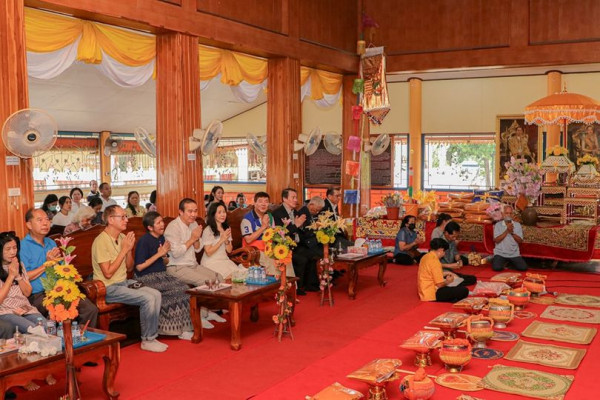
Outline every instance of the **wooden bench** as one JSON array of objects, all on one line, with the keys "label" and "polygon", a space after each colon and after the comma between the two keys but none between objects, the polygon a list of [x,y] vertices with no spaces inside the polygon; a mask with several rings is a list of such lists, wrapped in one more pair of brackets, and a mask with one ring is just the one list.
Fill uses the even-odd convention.
[{"label": "wooden bench", "polygon": [[[104,226],[98,225],[86,231],[76,231],[69,235],[72,239],[70,245],[76,246],[75,252],[76,256],[72,262],[84,279],[80,286],[87,297],[97,306],[99,311],[98,322],[98,329],[108,330],[111,322],[125,319],[138,314],[139,310],[137,306],[129,306],[119,303],[106,303],[106,288],[103,282],[96,280],[92,280],[93,271],[92,262],[92,244],[96,237],[104,230]],[[238,228],[233,237],[234,249],[230,255],[230,259],[236,263],[248,266],[257,264],[261,253],[254,247],[237,248],[235,244],[242,242],[239,232],[239,226],[241,219],[237,214],[232,216],[231,223],[236,224]],[[142,222],[142,218],[130,218],[125,232],[134,231],[136,238],[136,243],[146,232]],[[203,253],[203,252],[195,254],[199,264]],[[202,218],[198,218],[197,222],[202,225],[207,226]],[[168,224],[173,218],[166,217],[164,222]],[[59,234],[51,237],[58,238]],[[132,272],[128,278],[132,278]]]}]

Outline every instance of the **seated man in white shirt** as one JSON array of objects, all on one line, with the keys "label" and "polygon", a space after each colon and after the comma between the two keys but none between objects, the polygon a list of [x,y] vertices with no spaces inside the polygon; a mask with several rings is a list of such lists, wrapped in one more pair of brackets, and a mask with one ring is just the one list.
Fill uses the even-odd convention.
[{"label": "seated man in white shirt", "polygon": [[103,182],[99,187],[100,194],[100,198],[102,201],[102,206],[101,211],[103,211],[109,206],[113,205],[117,205],[116,201],[112,198],[111,197],[112,193],[112,189],[110,184],[106,182]]},{"label": "seated man in white shirt", "polygon": [[[222,276],[205,267],[199,265],[196,258],[196,253],[199,253],[203,247],[201,239],[203,227],[197,224],[196,219],[198,215],[198,207],[195,200],[189,198],[185,198],[179,202],[179,217],[170,222],[166,228],[164,234],[166,241],[170,242],[171,248],[169,262],[167,266],[167,273],[190,285],[197,286],[203,285],[206,280],[214,279],[217,275],[220,281],[224,281]],[[209,329],[214,326],[207,321],[212,320],[219,322],[225,322],[225,320],[213,312],[208,312],[203,309],[202,322],[204,328]]]}]

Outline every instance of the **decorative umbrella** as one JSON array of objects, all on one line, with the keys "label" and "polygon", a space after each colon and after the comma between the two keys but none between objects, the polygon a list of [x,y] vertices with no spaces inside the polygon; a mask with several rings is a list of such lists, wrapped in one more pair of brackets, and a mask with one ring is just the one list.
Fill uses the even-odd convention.
[{"label": "decorative umbrella", "polygon": [[525,120],[527,124],[546,125],[553,125],[564,124],[563,135],[563,142],[566,146],[566,139],[567,123],[582,122],[586,124],[600,123],[600,103],[594,99],[580,94],[572,93],[568,93],[565,88],[563,92],[550,95],[543,98],[532,103],[525,108]]}]

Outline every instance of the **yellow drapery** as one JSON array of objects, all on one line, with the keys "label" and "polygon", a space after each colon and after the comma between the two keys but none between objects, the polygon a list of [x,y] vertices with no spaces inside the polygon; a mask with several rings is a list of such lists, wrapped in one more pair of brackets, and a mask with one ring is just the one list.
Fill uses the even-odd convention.
[{"label": "yellow drapery", "polygon": [[155,56],[156,42],[155,37],[133,32],[119,28],[42,11],[30,8],[25,8],[25,17],[26,43],[28,51],[37,52],[50,52],[58,50],[71,44],[81,37],[78,47],[77,59],[84,62],[98,64],[103,60],[101,50],[123,65],[134,67],[145,65],[152,61]]},{"label": "yellow drapery", "polygon": [[332,95],[336,94],[340,91],[342,83],[342,76],[331,72],[315,69],[303,66],[301,69],[301,85],[304,85],[309,77],[311,78],[311,98],[314,100],[318,100],[322,99],[324,94]]},{"label": "yellow drapery", "polygon": [[215,48],[199,45],[199,67],[201,80],[209,80],[221,73],[221,82],[227,85],[238,85],[241,81],[245,81],[251,84],[257,84],[261,83],[267,78],[268,66],[267,60],[262,59],[244,54],[222,49]]}]

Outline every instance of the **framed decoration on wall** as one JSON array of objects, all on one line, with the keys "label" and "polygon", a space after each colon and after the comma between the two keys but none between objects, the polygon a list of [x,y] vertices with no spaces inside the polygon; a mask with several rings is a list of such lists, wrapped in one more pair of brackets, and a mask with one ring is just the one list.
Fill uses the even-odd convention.
[{"label": "framed decoration on wall", "polygon": [[577,163],[577,159],[582,157],[586,154],[595,157],[600,157],[600,126],[597,124],[570,123],[567,128],[567,147],[569,151],[568,156],[571,161],[578,167]]},{"label": "framed decoration on wall", "polygon": [[531,162],[537,162],[541,161],[542,145],[541,141],[543,136],[540,133],[541,129],[535,125],[526,125],[525,120],[523,115],[498,115],[496,119],[496,143],[499,150],[496,154],[496,170],[498,174],[496,182],[499,183],[506,173],[505,163],[509,161],[511,157],[524,158]]}]

